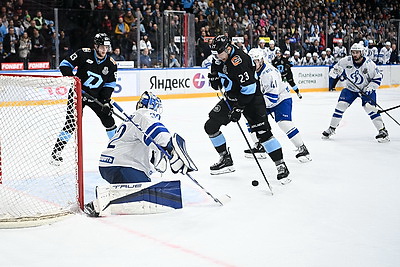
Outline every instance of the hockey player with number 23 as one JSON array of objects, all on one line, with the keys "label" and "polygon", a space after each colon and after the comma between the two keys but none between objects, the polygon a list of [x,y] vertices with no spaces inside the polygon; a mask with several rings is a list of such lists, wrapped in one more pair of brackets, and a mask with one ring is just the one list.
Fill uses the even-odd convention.
[{"label": "hockey player with number 23", "polygon": [[162,212],[172,209],[182,208],[180,181],[166,181],[155,183],[151,181],[151,175],[156,172],[165,173],[169,161],[171,172],[185,174],[190,171],[197,170],[186,151],[184,139],[176,134],[172,135],[160,120],[162,108],[162,103],[160,98],[150,92],[145,91],[137,103],[135,112],[119,126],[114,136],[109,142],[107,147],[101,154],[99,165],[100,174],[110,185],[96,187],[97,199],[85,205],[85,212],[92,216],[101,216],[111,214],[137,214]]},{"label": "hockey player with number 23", "polygon": [[362,106],[374,125],[378,131],[378,135],[375,137],[378,142],[382,143],[390,141],[389,136],[384,124],[383,120],[376,107],[376,89],[380,86],[382,79],[382,75],[374,62],[364,56],[364,46],[358,43],[354,43],[351,47],[351,55],[343,58],[332,68],[329,74],[333,79],[335,79],[343,75],[346,79],[346,86],[341,92],[340,96],[330,123],[330,127],[322,133],[322,139],[328,139],[333,135],[341,120],[345,111],[353,103],[356,98],[361,97]]}]

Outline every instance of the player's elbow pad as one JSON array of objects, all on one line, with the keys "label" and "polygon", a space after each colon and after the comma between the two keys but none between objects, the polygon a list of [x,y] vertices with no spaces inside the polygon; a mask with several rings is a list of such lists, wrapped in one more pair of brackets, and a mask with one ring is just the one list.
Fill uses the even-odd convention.
[{"label": "player's elbow pad", "polygon": [[70,67],[66,66],[60,66],[59,68],[61,73],[62,73],[63,76],[74,76],[73,71]]}]

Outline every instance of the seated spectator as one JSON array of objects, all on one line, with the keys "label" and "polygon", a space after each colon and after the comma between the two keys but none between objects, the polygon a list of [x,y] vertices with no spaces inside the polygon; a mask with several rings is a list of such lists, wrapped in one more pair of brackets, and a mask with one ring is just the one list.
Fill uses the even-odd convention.
[{"label": "seated spectator", "polygon": [[152,45],[149,39],[147,34],[145,35],[144,35],[140,41],[139,46],[141,51],[144,51],[142,50],[146,48],[150,51],[149,52],[150,55],[153,50]]},{"label": "seated spectator", "polygon": [[121,55],[121,51],[119,47],[117,47],[117,49],[116,47],[111,55],[110,54],[111,58],[112,58],[116,61],[125,61],[125,60],[124,56]]},{"label": "seated spectator", "polygon": [[149,51],[146,47],[142,52],[140,58],[140,64],[142,68],[147,68],[152,67],[152,64],[151,59],[149,55]]},{"label": "seated spectator", "polygon": [[175,54],[171,53],[170,55],[170,59],[169,68],[177,67],[181,67],[181,66],[178,60],[176,59]]}]

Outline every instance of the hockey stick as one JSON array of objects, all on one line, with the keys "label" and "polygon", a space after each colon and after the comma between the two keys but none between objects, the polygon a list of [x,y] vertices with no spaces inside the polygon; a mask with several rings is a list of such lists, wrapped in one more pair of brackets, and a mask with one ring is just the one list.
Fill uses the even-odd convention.
[{"label": "hockey stick", "polygon": [[384,110],[378,110],[378,113],[386,112],[400,107],[400,105],[395,106],[390,108],[388,108]]},{"label": "hockey stick", "polygon": [[[85,92],[86,91],[82,90],[82,95],[83,95],[89,99],[93,101],[97,104],[102,107],[104,107],[104,104],[99,101],[99,100]],[[112,110],[111,111],[114,116],[115,114],[115,116],[123,121],[124,121],[124,118],[118,114],[116,113]]]},{"label": "hockey stick", "polygon": [[[170,160],[173,157],[167,151],[155,142],[153,138],[145,133],[140,126],[141,125],[136,124],[128,114],[124,111],[120,105],[113,100],[109,102],[118,110],[138,129],[142,132],[144,136],[154,144],[161,152],[162,153]],[[186,175],[198,186],[208,195],[217,203],[223,206],[223,203],[219,199],[215,197],[209,192],[195,179],[187,172],[186,171]],[[229,195],[228,198],[230,199]]]},{"label": "hockey stick", "polygon": [[[363,96],[367,97],[372,103],[374,105],[380,108],[380,110],[377,110],[377,112],[378,114],[383,112],[396,123],[400,126],[400,123],[395,119],[375,101],[358,86],[345,75],[343,75],[345,78],[347,80],[355,87],[359,90],[359,93]],[[382,112],[379,112],[380,111]]]},{"label": "hockey stick", "polygon": [[[260,170],[263,177],[266,182],[271,193],[272,196],[273,194],[273,192],[269,182],[254,152],[239,122],[236,122],[247,144],[249,149],[251,152]],[[219,89],[222,95],[222,98],[227,105],[229,110],[233,110],[232,109],[230,105],[224,96],[224,95],[221,88]]]}]

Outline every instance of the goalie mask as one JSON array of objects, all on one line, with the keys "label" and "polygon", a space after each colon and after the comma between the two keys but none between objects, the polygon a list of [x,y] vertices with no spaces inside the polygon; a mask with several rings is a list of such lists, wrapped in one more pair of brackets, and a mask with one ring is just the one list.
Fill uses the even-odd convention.
[{"label": "goalie mask", "polygon": [[161,113],[162,111],[162,104],[161,99],[152,93],[147,91],[145,91],[141,96],[138,102],[137,101],[136,110],[137,110],[141,108],[145,108],[153,110],[159,112],[157,113]]}]

